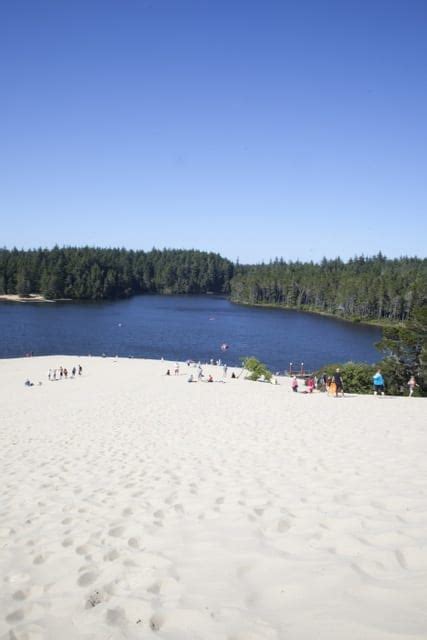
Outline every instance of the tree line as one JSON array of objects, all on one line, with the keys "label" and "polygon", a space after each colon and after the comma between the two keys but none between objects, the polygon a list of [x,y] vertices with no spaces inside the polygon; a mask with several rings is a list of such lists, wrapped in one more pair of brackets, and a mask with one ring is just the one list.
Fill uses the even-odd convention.
[{"label": "tree line", "polygon": [[206,293],[229,294],[234,268],[232,262],[214,253],[191,250],[154,249],[148,252],[119,249],[55,247],[53,249],[17,250],[0,249],[0,294],[17,294],[24,297],[32,293],[39,293],[48,299],[110,299],[128,297],[135,294],[146,293],[175,294],[201,294]]},{"label": "tree line", "polygon": [[397,259],[387,259],[381,253],[373,257],[357,257],[346,262],[338,258],[331,260],[323,259],[321,263],[287,262],[277,259],[272,263],[253,266],[243,266],[237,269],[231,283],[230,297],[233,302],[257,305],[271,305],[330,314],[354,320],[395,321],[407,321],[414,311],[427,303],[427,259],[404,257]]}]

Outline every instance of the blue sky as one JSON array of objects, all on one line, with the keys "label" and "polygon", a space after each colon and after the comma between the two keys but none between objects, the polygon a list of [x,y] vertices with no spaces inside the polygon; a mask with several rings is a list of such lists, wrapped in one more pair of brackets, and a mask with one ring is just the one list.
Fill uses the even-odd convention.
[{"label": "blue sky", "polygon": [[153,246],[213,250],[244,263],[279,257],[307,260],[381,252],[389,256],[426,255],[427,220],[427,2],[414,0],[278,1],[173,0],[77,1],[16,0],[1,3],[0,12],[0,245],[25,247],[84,244],[149,249]]}]

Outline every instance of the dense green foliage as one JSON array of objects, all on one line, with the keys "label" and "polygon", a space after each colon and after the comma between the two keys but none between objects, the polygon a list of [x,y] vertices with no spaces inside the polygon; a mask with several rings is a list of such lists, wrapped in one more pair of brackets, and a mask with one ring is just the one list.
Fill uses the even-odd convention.
[{"label": "dense green foliage", "polygon": [[339,259],[331,260],[324,259],[320,264],[296,262],[285,263],[282,259],[267,264],[239,267],[231,283],[231,299],[236,302],[250,304],[267,304],[331,314],[355,320],[382,320],[405,321],[410,317],[414,309],[421,307],[427,300],[427,259],[405,258],[389,260],[380,254],[371,258],[358,257],[345,263]]},{"label": "dense green foliage", "polygon": [[382,361],[381,365],[385,378],[389,380],[389,388],[391,393],[408,393],[407,383],[410,376],[414,376],[418,385],[414,395],[425,395],[427,391],[427,305],[415,310],[411,318],[405,324],[385,328],[382,339],[376,346],[386,354],[386,358]]},{"label": "dense green foliage", "polygon": [[363,363],[348,362],[344,364],[330,364],[315,373],[319,379],[325,374],[332,377],[338,366],[339,368],[343,379],[344,391],[350,393],[367,394],[373,392],[373,383],[372,378],[377,369],[377,367]]},{"label": "dense green foliage", "polygon": [[247,357],[243,359],[242,364],[244,369],[249,372],[247,379],[251,380],[256,381],[260,378],[264,378],[266,381],[270,381],[272,376],[272,372],[262,363],[254,357]]},{"label": "dense green foliage", "polygon": [[119,249],[83,248],[62,248],[56,247],[51,250],[41,249],[26,251],[0,249],[0,294],[16,293],[23,296],[33,292],[40,293],[50,299],[66,298],[79,299],[103,299],[125,297],[138,293],[191,294],[212,292],[217,293],[228,293],[230,281],[234,268],[232,263],[216,254],[190,250],[153,250],[148,252]]}]

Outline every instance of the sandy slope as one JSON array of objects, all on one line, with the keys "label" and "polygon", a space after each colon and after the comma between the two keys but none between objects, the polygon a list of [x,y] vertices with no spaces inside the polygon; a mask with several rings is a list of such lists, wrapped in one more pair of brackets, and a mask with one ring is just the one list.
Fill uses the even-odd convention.
[{"label": "sandy slope", "polygon": [[[427,638],[427,405],[423,399],[358,397],[339,399],[291,393],[288,380],[276,386],[227,378],[226,384],[186,384],[187,368],[182,364],[180,376],[164,377],[167,362],[82,358],[83,377],[48,383],[46,369],[62,364],[70,368],[78,359],[67,357],[0,360],[1,392],[0,639],[91,640],[158,638],[178,640],[332,640],[419,640]],[[26,375],[44,385],[24,388]]]}]

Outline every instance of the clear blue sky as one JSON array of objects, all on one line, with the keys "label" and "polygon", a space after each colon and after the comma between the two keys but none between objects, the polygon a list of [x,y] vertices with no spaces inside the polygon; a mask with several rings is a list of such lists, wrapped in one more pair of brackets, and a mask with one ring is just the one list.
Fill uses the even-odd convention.
[{"label": "clear blue sky", "polygon": [[153,246],[212,250],[242,262],[255,262],[281,256],[287,259],[314,259],[383,251],[387,256],[426,255],[427,212],[427,0],[246,1],[212,0],[89,0],[81,1],[13,0],[0,3],[0,245],[24,247],[84,244],[149,249]]}]

